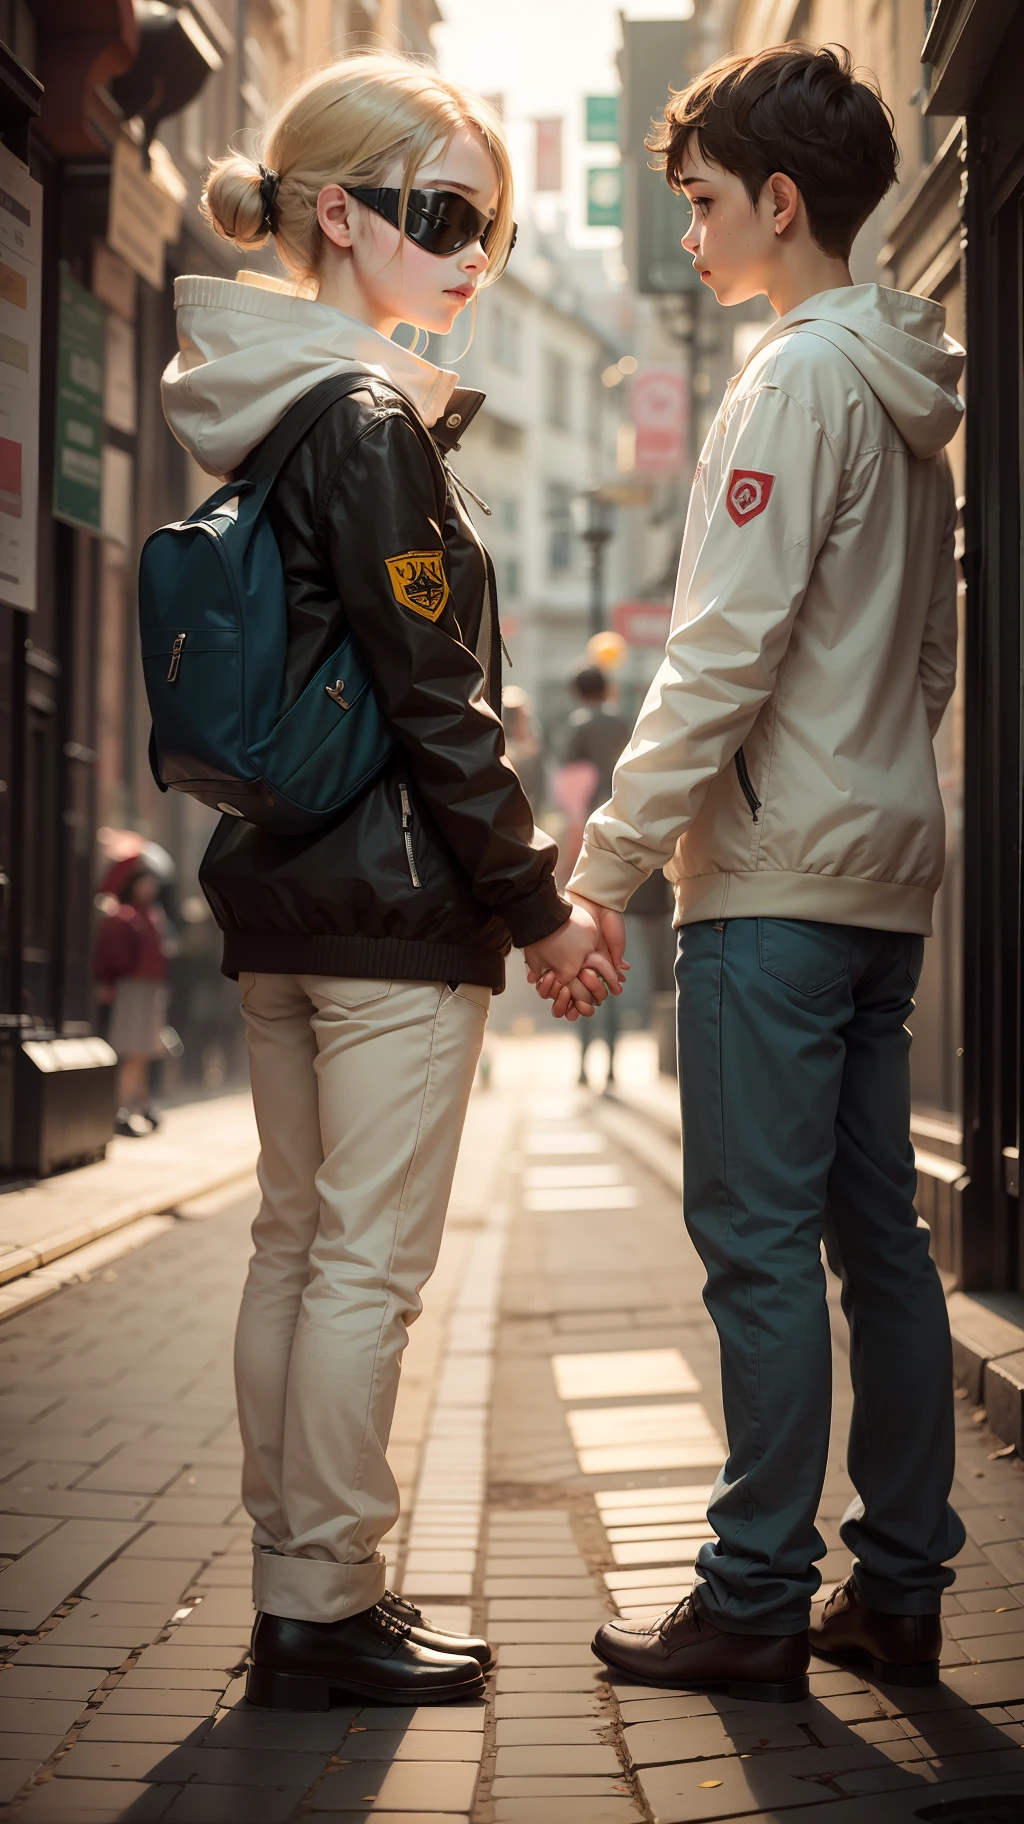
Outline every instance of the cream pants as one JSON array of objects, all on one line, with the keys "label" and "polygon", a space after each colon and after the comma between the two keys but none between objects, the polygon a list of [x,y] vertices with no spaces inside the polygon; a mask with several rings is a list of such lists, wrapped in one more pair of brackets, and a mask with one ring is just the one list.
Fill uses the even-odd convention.
[{"label": "cream pants", "polygon": [[235,1370],[243,1453],[243,1499],[253,1522],[255,1608],[283,1617],[326,1622],[360,1612],[378,1600],[385,1587],[385,1562],[377,1547],[399,1515],[398,1489],[386,1456],[408,1326],[422,1310],[420,1292],[436,1264],[468,1101],[482,1041],[491,990],[473,985],[254,974],[241,976],[253,1095],[261,1146],[258,1174],[262,1198],[236,1335]]}]

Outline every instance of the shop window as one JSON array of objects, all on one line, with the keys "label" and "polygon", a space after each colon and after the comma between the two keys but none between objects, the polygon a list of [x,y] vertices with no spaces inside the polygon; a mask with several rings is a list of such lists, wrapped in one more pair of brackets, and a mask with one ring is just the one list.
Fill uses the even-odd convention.
[{"label": "shop window", "polygon": [[564,356],[552,350],[547,350],[545,357],[545,385],[547,422],[553,428],[569,430],[571,422],[571,366]]},{"label": "shop window", "polygon": [[552,483],[548,489],[547,515],[549,527],[548,554],[548,567],[552,576],[564,576],[572,571],[574,563],[574,534],[571,505],[573,496],[571,488],[559,483]]}]

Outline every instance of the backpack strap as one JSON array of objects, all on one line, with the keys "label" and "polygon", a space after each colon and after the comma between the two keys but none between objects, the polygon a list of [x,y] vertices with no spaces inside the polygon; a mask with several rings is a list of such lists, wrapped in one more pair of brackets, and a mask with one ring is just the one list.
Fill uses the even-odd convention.
[{"label": "backpack strap", "polygon": [[271,486],[289,457],[320,418],[336,401],[364,388],[368,382],[380,377],[366,369],[334,376],[319,382],[292,405],[275,427],[248,457],[239,472],[239,476],[266,490]]}]

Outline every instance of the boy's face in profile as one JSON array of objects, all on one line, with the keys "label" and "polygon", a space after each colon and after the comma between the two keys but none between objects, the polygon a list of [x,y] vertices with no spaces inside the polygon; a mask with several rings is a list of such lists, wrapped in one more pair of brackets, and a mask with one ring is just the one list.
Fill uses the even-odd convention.
[{"label": "boy's face in profile", "polygon": [[679,184],[690,203],[694,215],[681,245],[694,256],[694,267],[722,305],[734,305],[769,291],[770,279],[779,259],[779,226],[796,225],[796,217],[804,214],[793,180],[778,174],[767,181],[755,209],[740,177],[702,155],[694,137],[687,150]]}]

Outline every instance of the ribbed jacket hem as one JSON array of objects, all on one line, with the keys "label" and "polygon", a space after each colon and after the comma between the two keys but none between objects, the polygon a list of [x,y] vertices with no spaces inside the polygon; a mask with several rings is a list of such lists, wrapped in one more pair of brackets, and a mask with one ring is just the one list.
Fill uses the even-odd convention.
[{"label": "ribbed jacket hem", "polygon": [[505,985],[504,955],[485,949],[390,938],[377,940],[360,934],[307,934],[232,930],[224,933],[222,973],[234,978],[243,972],[262,974],[306,974],[327,976],[473,983],[501,992]]},{"label": "ribbed jacket hem", "polygon": [[515,947],[522,948],[540,941],[556,932],[571,917],[572,907],[559,893],[550,875],[538,889],[518,901],[500,906],[500,915],[509,927]]},{"label": "ribbed jacket hem", "polygon": [[715,873],[674,882],[676,900],[675,926],[726,918],[774,917],[812,921],[926,936],[931,936],[934,888],[844,876],[759,869],[748,873]]}]

